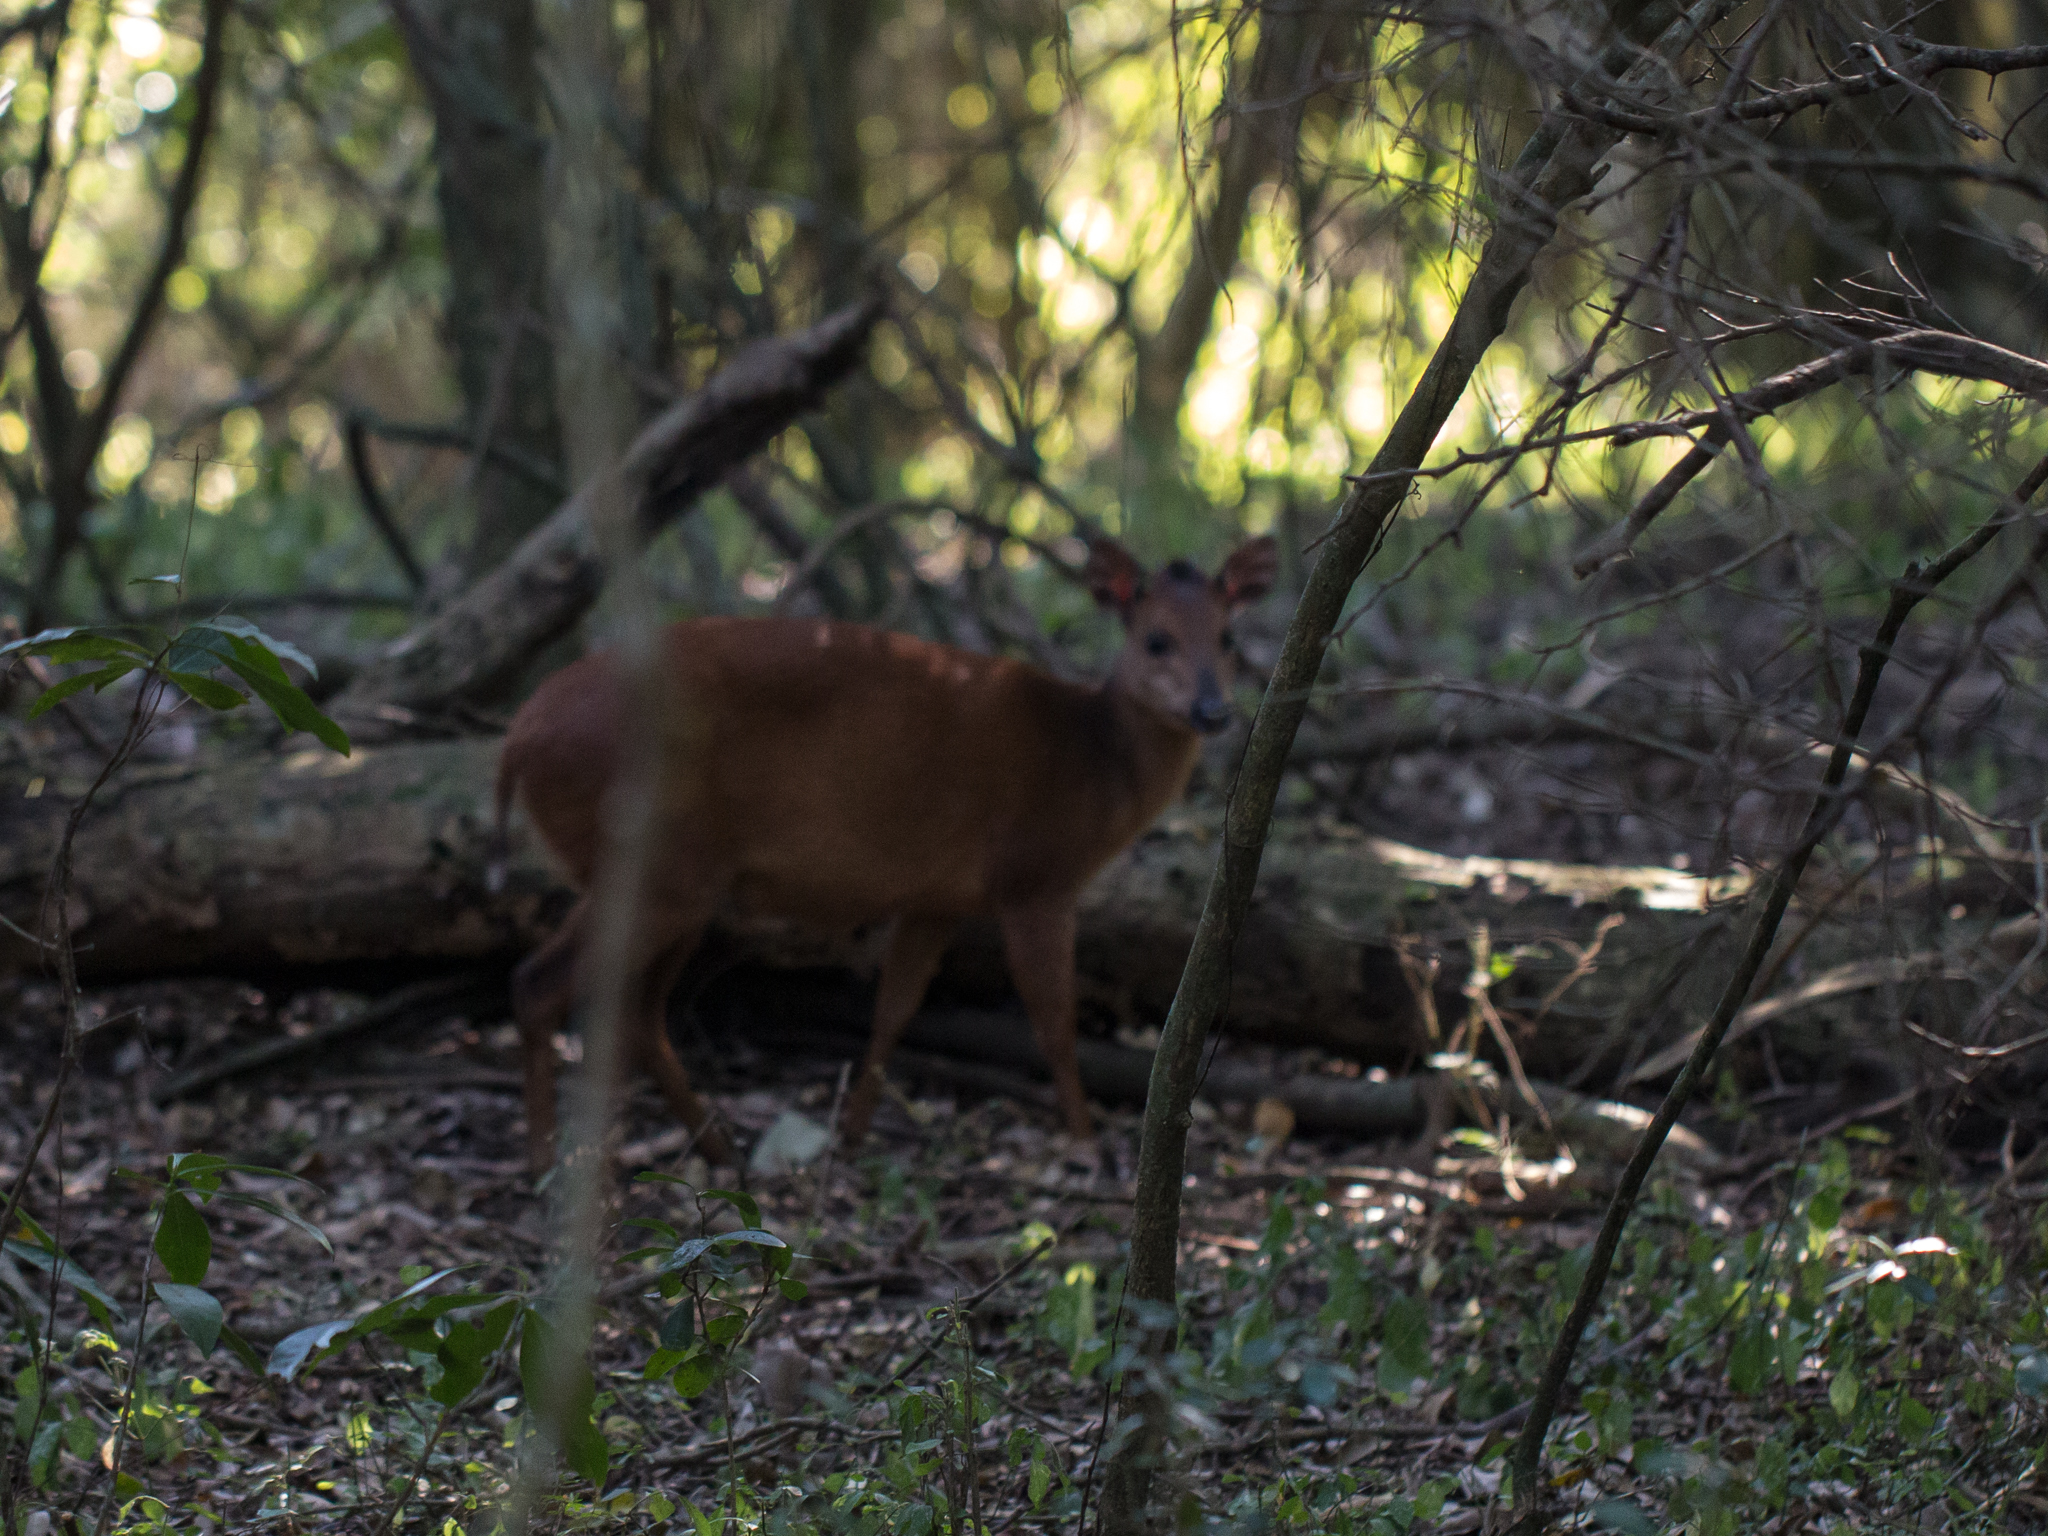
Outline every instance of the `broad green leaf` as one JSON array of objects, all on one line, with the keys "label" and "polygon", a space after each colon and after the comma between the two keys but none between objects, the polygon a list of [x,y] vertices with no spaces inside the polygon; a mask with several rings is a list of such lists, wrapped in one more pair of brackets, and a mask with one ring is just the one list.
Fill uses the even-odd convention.
[{"label": "broad green leaf", "polygon": [[593,1418],[595,1387],[587,1361],[579,1356],[555,1359],[562,1344],[556,1332],[539,1312],[528,1310],[522,1330],[519,1366],[523,1391],[529,1405],[556,1425],[563,1454],[572,1470],[596,1486],[602,1486],[609,1464],[609,1448]]},{"label": "broad green leaf", "polygon": [[48,630],[0,646],[0,660],[15,654],[34,655],[59,664],[96,660],[104,661],[133,657],[147,662],[153,654],[149,648],[106,631],[74,627]]},{"label": "broad green leaf", "polygon": [[235,1164],[217,1154],[202,1152],[171,1153],[166,1162],[167,1172],[171,1178],[187,1181],[209,1194],[218,1187],[220,1175],[233,1171],[246,1172],[261,1175],[279,1176],[277,1171],[257,1165]]},{"label": "broad green leaf", "polygon": [[649,1357],[641,1372],[641,1380],[646,1381],[656,1380],[674,1370],[686,1356],[686,1351],[658,1347]]},{"label": "broad green leaf", "polygon": [[701,1237],[686,1240],[678,1245],[659,1267],[662,1272],[672,1272],[686,1268],[714,1246],[715,1239]]},{"label": "broad green leaf", "polygon": [[686,1300],[674,1306],[664,1318],[659,1334],[659,1340],[663,1349],[679,1353],[687,1349],[695,1337],[694,1303]]},{"label": "broad green leaf", "polygon": [[17,1373],[14,1379],[16,1401],[14,1424],[16,1436],[26,1440],[33,1432],[35,1426],[42,1416],[44,1404],[40,1371],[32,1364]]},{"label": "broad green leaf", "polygon": [[341,1336],[350,1332],[351,1324],[347,1319],[335,1319],[301,1328],[288,1335],[275,1346],[264,1369],[264,1374],[290,1381],[311,1355],[328,1347]]},{"label": "broad green leaf", "polygon": [[720,1246],[744,1242],[775,1250],[788,1247],[784,1241],[763,1229],[756,1227],[720,1234],[713,1241]]},{"label": "broad green leaf", "polygon": [[1028,1475],[1027,1496],[1032,1507],[1035,1511],[1042,1505],[1051,1483],[1051,1468],[1035,1446]]},{"label": "broad green leaf", "polygon": [[1766,1320],[1759,1317],[1749,1319],[1741,1328],[1729,1352],[1728,1372],[1730,1385],[1737,1394],[1750,1397],[1761,1389],[1770,1373],[1772,1362],[1772,1342]]},{"label": "broad green leaf", "polygon": [[587,1411],[564,1424],[562,1438],[564,1457],[570,1468],[597,1489],[603,1486],[609,1470],[609,1446],[592,1414]]},{"label": "broad green leaf", "polygon": [[1415,1380],[1426,1377],[1430,1370],[1430,1324],[1426,1303],[1417,1297],[1397,1296],[1388,1303],[1382,1318],[1381,1335],[1381,1355],[1378,1371],[1381,1386],[1391,1391],[1406,1391]]},{"label": "broad green leaf", "polygon": [[1912,1439],[1918,1439],[1926,1435],[1933,1427],[1935,1420],[1933,1412],[1924,1404],[1910,1395],[1903,1395],[1899,1402],[1899,1423],[1902,1434]]},{"label": "broad green leaf", "polygon": [[787,1247],[782,1240],[760,1228],[747,1228],[732,1232],[689,1239],[677,1245],[659,1267],[659,1272],[666,1273],[681,1270],[696,1262],[713,1249],[741,1243],[750,1243],[769,1248],[779,1249]]},{"label": "broad green leaf", "polygon": [[748,1227],[758,1227],[761,1220],[760,1208],[756,1200],[746,1192],[720,1189],[703,1190],[703,1198],[720,1200],[735,1206]]},{"label": "broad green leaf", "polygon": [[672,1379],[672,1385],[679,1397],[687,1401],[701,1394],[712,1382],[714,1371],[714,1362],[710,1355],[700,1353],[685,1360],[677,1369]]},{"label": "broad green leaf", "polygon": [[187,626],[168,644],[162,664],[168,671],[182,671],[209,672],[219,667],[229,665],[235,655],[234,638],[207,624],[201,623]]},{"label": "broad green leaf", "polygon": [[215,710],[226,710],[236,708],[247,702],[247,696],[230,686],[202,673],[166,671],[166,677],[202,705]]},{"label": "broad green leaf", "polygon": [[264,1374],[265,1364],[262,1357],[248,1339],[231,1327],[222,1325],[220,1339],[240,1361],[258,1376]]},{"label": "broad green leaf", "polygon": [[339,725],[321,712],[301,689],[284,679],[273,658],[269,669],[253,664],[242,652],[252,649],[247,642],[237,642],[237,658],[227,664],[272,711],[288,729],[309,731],[325,745],[344,756],[350,755],[352,747],[348,736]]},{"label": "broad green leaf", "polygon": [[1845,1418],[1854,1410],[1860,1394],[1860,1384],[1855,1373],[1846,1369],[1838,1372],[1830,1383],[1827,1394],[1830,1405],[1839,1416]]},{"label": "broad green leaf", "polygon": [[166,1198],[155,1240],[155,1250],[171,1280],[180,1286],[197,1286],[204,1280],[210,1263],[212,1242],[205,1220],[182,1192],[172,1191]]},{"label": "broad green leaf", "polygon": [[97,692],[138,667],[139,663],[123,660],[86,673],[77,674],[57,682],[42,692],[28,710],[28,718],[37,718],[65,699],[90,687]]},{"label": "broad green leaf", "polygon": [[1664,1527],[1636,1503],[1623,1497],[1598,1501],[1591,1510],[1593,1522],[1601,1528],[1618,1532],[1623,1536],[1653,1536]]},{"label": "broad green leaf", "polygon": [[114,1320],[125,1323],[126,1315],[120,1304],[74,1261],[60,1252],[54,1252],[48,1247],[11,1238],[4,1243],[6,1253],[53,1275],[103,1308]]},{"label": "broad green leaf", "polygon": [[223,1310],[220,1302],[209,1293],[195,1285],[157,1282],[154,1288],[156,1294],[169,1310],[183,1332],[202,1352],[210,1354],[218,1341],[223,1325]]},{"label": "broad green leaf", "polygon": [[2037,1400],[2048,1396],[2048,1352],[2036,1350],[2027,1352],[2017,1361],[2014,1371],[2014,1385],[2017,1393]]},{"label": "broad green leaf", "polygon": [[264,1198],[236,1191],[226,1191],[218,1197],[223,1200],[261,1210],[297,1228],[313,1239],[329,1254],[333,1253],[332,1244],[320,1228],[280,1203]]},{"label": "broad green leaf", "polygon": [[38,1489],[47,1487],[55,1475],[62,1444],[62,1421],[53,1417],[45,1419],[37,1430],[29,1450],[28,1467],[31,1484]]},{"label": "broad green leaf", "polygon": [[[311,657],[297,646],[270,635],[248,620],[227,614],[208,621],[212,627],[260,649],[271,657],[273,667],[277,657],[290,660],[306,671],[309,676],[317,678],[318,670]],[[285,678],[282,668],[277,667],[276,676]]]}]

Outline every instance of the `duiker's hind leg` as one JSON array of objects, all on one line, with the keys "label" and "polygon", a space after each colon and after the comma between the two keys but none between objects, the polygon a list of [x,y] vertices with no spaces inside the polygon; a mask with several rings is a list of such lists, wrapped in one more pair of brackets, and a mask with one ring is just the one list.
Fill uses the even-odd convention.
[{"label": "duiker's hind leg", "polygon": [[[672,1110],[697,1135],[697,1148],[713,1165],[735,1162],[734,1146],[704,1099],[695,1091],[669,1037],[667,1027],[668,1003],[673,990],[700,945],[705,924],[701,919],[682,927],[682,931],[646,968],[631,1019],[631,1059],[650,1074]],[[673,923],[662,931],[676,934],[679,927]]]},{"label": "duiker's hind leg", "polygon": [[577,964],[588,903],[579,899],[555,934],[514,968],[510,988],[514,1017],[521,1035],[529,1171],[537,1175],[546,1171],[554,1162],[556,1130],[556,1061],[554,1037],[567,1023],[574,1003]]},{"label": "duiker's hind leg", "polygon": [[841,1137],[847,1147],[857,1146],[867,1131],[885,1085],[884,1068],[904,1029],[921,1004],[954,930],[951,920],[905,917],[899,920],[882,967],[877,992],[870,1043],[862,1068],[841,1112]]}]

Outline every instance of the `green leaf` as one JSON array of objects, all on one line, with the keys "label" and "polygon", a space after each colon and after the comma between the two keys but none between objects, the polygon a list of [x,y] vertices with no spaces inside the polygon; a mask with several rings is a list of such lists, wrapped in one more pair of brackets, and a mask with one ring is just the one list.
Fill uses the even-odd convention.
[{"label": "green leaf", "polygon": [[668,1223],[655,1218],[633,1217],[622,1223],[624,1227],[652,1232],[666,1244],[671,1245],[681,1240],[679,1232]]},{"label": "green leaf", "polygon": [[664,1318],[658,1338],[663,1349],[678,1352],[686,1350],[695,1338],[694,1304],[686,1299],[672,1308]]},{"label": "green leaf", "polygon": [[286,676],[281,667],[276,665],[276,657],[290,660],[303,669],[311,677],[318,678],[318,669],[311,657],[297,646],[270,635],[248,620],[227,614],[207,621],[210,627],[234,637],[245,644],[259,649],[268,655],[276,677],[283,680]]},{"label": "green leaf", "polygon": [[224,1315],[220,1301],[196,1285],[156,1282],[154,1289],[188,1338],[204,1353],[210,1354],[218,1341],[223,1325]]},{"label": "green leaf", "polygon": [[352,747],[345,731],[317,708],[302,690],[283,677],[273,658],[264,656],[271,663],[268,670],[253,663],[246,654],[255,650],[248,642],[237,642],[237,658],[229,663],[230,669],[240,676],[288,729],[308,731],[325,745],[344,756],[351,755]]},{"label": "green leaf", "polygon": [[1773,1350],[1767,1322],[1761,1318],[1751,1318],[1743,1325],[1730,1349],[1728,1371],[1730,1385],[1737,1394],[1748,1397],[1761,1389],[1771,1371]]},{"label": "green leaf", "polygon": [[90,687],[97,692],[137,668],[139,664],[129,661],[120,661],[86,673],[77,674],[59,681],[43,691],[27,711],[28,719],[39,717],[60,702]]},{"label": "green leaf", "polygon": [[202,1152],[173,1153],[167,1157],[166,1167],[169,1177],[199,1184],[209,1194],[218,1184],[218,1176],[231,1170],[274,1175],[277,1171],[256,1165],[235,1164],[217,1154]]},{"label": "green leaf", "polygon": [[180,573],[169,573],[154,576],[129,578],[127,585],[153,584],[177,585],[182,583],[183,578]]},{"label": "green leaf", "polygon": [[1426,1303],[1418,1297],[1398,1296],[1389,1302],[1383,1315],[1381,1329],[1381,1355],[1378,1370],[1381,1387],[1391,1391],[1405,1392],[1415,1380],[1429,1376],[1431,1363],[1429,1314]]},{"label": "green leaf", "polygon": [[666,1348],[657,1348],[648,1359],[641,1372],[641,1380],[653,1381],[672,1372],[686,1357],[686,1351]]},{"label": "green leaf", "polygon": [[1591,1513],[1594,1523],[1601,1528],[1618,1532],[1623,1536],[1654,1536],[1663,1527],[1637,1504],[1625,1497],[1598,1501],[1592,1508]]},{"label": "green leaf", "polygon": [[16,1437],[25,1439],[29,1437],[43,1413],[43,1398],[40,1371],[32,1364],[19,1371],[14,1379],[16,1400],[14,1423]]},{"label": "green leaf", "polygon": [[41,1424],[30,1447],[28,1465],[31,1484],[38,1489],[48,1486],[56,1472],[61,1446],[62,1421],[53,1417],[45,1419]]},{"label": "green leaf", "polygon": [[247,694],[200,672],[166,671],[164,676],[201,704],[216,711],[236,708],[247,702]]},{"label": "green leaf", "polygon": [[587,1360],[579,1356],[555,1359],[563,1344],[554,1329],[538,1311],[527,1310],[522,1331],[519,1364],[523,1391],[529,1405],[556,1428],[560,1445],[571,1470],[600,1488],[609,1467],[609,1448],[594,1419],[595,1388]]},{"label": "green leaf", "polygon": [[171,1280],[181,1286],[195,1286],[204,1281],[210,1263],[212,1244],[210,1233],[203,1218],[182,1192],[172,1191],[166,1197],[155,1240],[155,1250]]},{"label": "green leaf", "polygon": [[223,1324],[220,1334],[221,1342],[225,1343],[236,1357],[255,1374],[262,1375],[265,1369],[264,1361],[251,1342],[233,1328]]},{"label": "green leaf", "polygon": [[177,672],[191,671],[208,672],[229,664],[234,658],[234,638],[209,624],[201,623],[188,626],[173,638],[166,649],[162,664],[166,670]]},{"label": "green leaf", "polygon": [[678,1245],[668,1256],[659,1267],[660,1272],[672,1272],[685,1269],[713,1247],[716,1239],[701,1237],[686,1240]]},{"label": "green leaf", "polygon": [[703,1198],[723,1201],[735,1206],[748,1227],[758,1227],[761,1220],[760,1208],[756,1200],[746,1192],[717,1189],[703,1190]]},{"label": "green leaf", "polygon": [[521,1305],[516,1299],[509,1299],[488,1311],[480,1321],[455,1320],[442,1340],[436,1356],[443,1368],[442,1378],[429,1390],[429,1396],[446,1406],[457,1406],[482,1382],[488,1357],[502,1344]]},{"label": "green leaf", "polygon": [[84,628],[48,629],[0,647],[0,659],[17,654],[35,655],[57,664],[66,664],[83,661],[107,661],[134,658],[147,663],[153,653],[146,647],[107,631]]},{"label": "green leaf", "polygon": [[562,1436],[564,1457],[571,1470],[597,1488],[603,1487],[609,1468],[609,1446],[592,1414],[587,1412],[569,1420],[564,1426]]},{"label": "green leaf", "polygon": [[1860,1384],[1854,1372],[1846,1369],[1837,1373],[1829,1385],[1828,1398],[1830,1405],[1839,1416],[1845,1418],[1854,1410],[1860,1393]]},{"label": "green leaf", "polygon": [[351,1323],[345,1319],[335,1319],[301,1328],[288,1335],[274,1346],[263,1373],[290,1381],[313,1353],[328,1348],[339,1337],[351,1331]]},{"label": "green leaf", "polygon": [[2018,1360],[2014,1370],[2014,1388],[2019,1395],[2037,1399],[2048,1397],[2048,1353],[2037,1350],[2027,1353]]},{"label": "green leaf", "polygon": [[722,1346],[729,1345],[738,1338],[745,1328],[747,1320],[745,1313],[735,1311],[722,1313],[708,1320],[705,1325],[705,1335],[712,1344]]},{"label": "green leaf", "polygon": [[259,1209],[297,1228],[309,1236],[331,1255],[333,1251],[331,1242],[320,1228],[278,1202],[236,1191],[227,1191],[218,1196],[222,1200]]},{"label": "green leaf", "polygon": [[667,1273],[685,1269],[712,1249],[743,1243],[751,1243],[765,1248],[782,1249],[787,1246],[781,1239],[762,1229],[751,1227],[732,1232],[690,1239],[678,1244],[660,1266],[658,1272]]},{"label": "green leaf", "polygon": [[800,1280],[784,1278],[778,1281],[778,1288],[785,1299],[794,1302],[805,1300],[808,1295],[808,1285]]},{"label": "green leaf", "polygon": [[1901,1433],[1910,1439],[1918,1439],[1926,1435],[1934,1426],[1935,1416],[1927,1406],[1912,1396],[1906,1395],[1899,1400],[1899,1420]]},{"label": "green leaf", "polygon": [[700,1353],[685,1360],[677,1369],[672,1379],[672,1385],[679,1397],[687,1401],[701,1394],[713,1382],[714,1362],[711,1356]]},{"label": "green leaf", "polygon": [[125,1323],[126,1315],[120,1304],[74,1261],[67,1256],[47,1246],[29,1243],[18,1239],[8,1239],[4,1244],[5,1251],[10,1255],[52,1274],[61,1282],[70,1286],[104,1309],[114,1320]]}]

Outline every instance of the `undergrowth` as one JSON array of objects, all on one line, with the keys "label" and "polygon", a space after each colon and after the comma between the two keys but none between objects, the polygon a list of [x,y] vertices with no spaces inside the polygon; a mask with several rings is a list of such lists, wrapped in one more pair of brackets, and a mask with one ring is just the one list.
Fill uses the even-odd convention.
[{"label": "undergrowth", "polygon": [[[1999,1532],[2048,1529],[2048,1221],[2035,1190],[1887,1180],[1896,1158],[1876,1140],[1827,1141],[1734,1213],[1703,1192],[1665,1184],[1639,1214],[1548,1464],[1557,1497],[1571,1517],[1620,1532],[1862,1528]],[[1135,1361],[1116,1324],[1120,1271],[1110,1249],[1024,1223],[994,1280],[869,1334],[843,1304],[835,1343],[805,1280],[844,1238],[774,1222],[749,1195],[668,1184],[661,1213],[629,1220],[650,1243],[617,1259],[597,1368],[566,1416],[565,1462],[536,1513],[540,1528],[568,1531],[943,1533],[1082,1528],[1093,1467],[1121,1430],[1098,1419],[1113,1379]],[[211,1226],[230,1202],[256,1202],[315,1261],[320,1241],[281,1175],[185,1153],[152,1176],[144,1294],[116,1296],[31,1220],[7,1241],[4,1417],[16,1533],[427,1530],[473,1536],[500,1530],[521,1458],[540,1454],[525,1384],[549,1335],[546,1297],[457,1268],[400,1267],[385,1288],[258,1351],[206,1290]],[[1438,1195],[1346,1177],[1303,1178],[1263,1199],[1264,1229],[1227,1241],[1193,1235],[1180,1346],[1167,1361],[1178,1411],[1169,1468],[1186,1530],[1345,1533],[1473,1530],[1507,1499],[1503,1452],[1586,1253],[1580,1227],[1478,1214]],[[899,1172],[852,1171],[864,1220],[914,1212],[921,1195]],[[300,1427],[254,1440],[237,1428],[260,1419]]]}]

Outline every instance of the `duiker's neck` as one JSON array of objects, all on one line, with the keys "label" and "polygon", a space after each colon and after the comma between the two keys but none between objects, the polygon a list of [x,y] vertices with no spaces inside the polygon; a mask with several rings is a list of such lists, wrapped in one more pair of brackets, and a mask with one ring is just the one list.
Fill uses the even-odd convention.
[{"label": "duiker's neck", "polygon": [[1180,795],[1199,757],[1201,737],[1188,724],[1151,706],[1121,687],[1114,674],[1096,691],[1095,700],[1106,727],[1104,743],[1115,760],[1122,786],[1131,798],[1130,816],[1141,827],[1150,822],[1168,802]]}]

